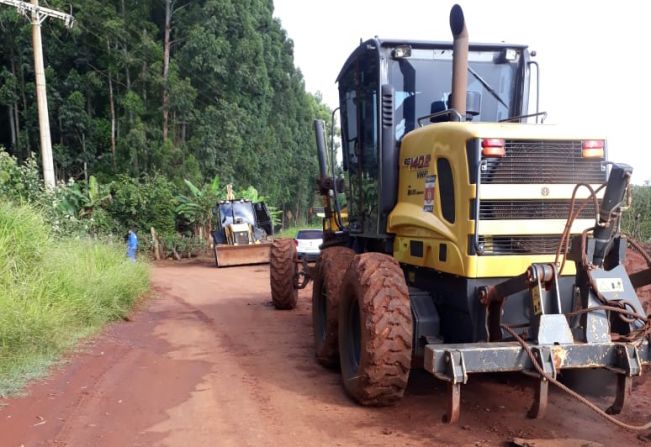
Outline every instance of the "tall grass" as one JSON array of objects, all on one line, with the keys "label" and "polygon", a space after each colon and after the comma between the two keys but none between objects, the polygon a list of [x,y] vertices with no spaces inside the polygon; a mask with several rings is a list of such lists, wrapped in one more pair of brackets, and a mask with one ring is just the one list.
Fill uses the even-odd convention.
[{"label": "tall grass", "polygon": [[91,240],[56,240],[51,237],[48,227],[39,214],[31,209],[0,202],[0,396],[15,392],[29,380],[42,375],[53,362],[83,337],[93,333],[108,321],[125,316],[138,296],[142,295],[149,287],[147,264],[130,262],[125,259],[124,247]]}]

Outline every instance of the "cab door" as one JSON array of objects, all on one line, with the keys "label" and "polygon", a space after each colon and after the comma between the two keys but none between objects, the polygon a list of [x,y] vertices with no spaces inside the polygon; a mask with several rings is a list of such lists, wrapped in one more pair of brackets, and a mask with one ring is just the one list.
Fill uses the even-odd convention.
[{"label": "cab door", "polygon": [[339,86],[340,95],[344,167],[346,171],[349,226],[351,233],[371,237],[377,237],[378,231],[379,201],[379,165],[378,161],[379,143],[378,107],[379,103],[379,68],[377,52],[371,52],[360,56],[340,79]]}]

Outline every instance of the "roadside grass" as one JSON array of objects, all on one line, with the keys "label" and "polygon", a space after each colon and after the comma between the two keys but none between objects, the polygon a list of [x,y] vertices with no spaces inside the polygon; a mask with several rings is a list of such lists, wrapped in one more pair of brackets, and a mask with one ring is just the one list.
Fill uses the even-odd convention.
[{"label": "roadside grass", "polygon": [[149,289],[149,269],[147,264],[139,262],[134,264],[125,259],[124,246],[84,239],[72,240],[56,240],[52,238],[46,224],[37,212],[27,207],[20,207],[0,202],[0,396],[18,392],[29,380],[43,376],[51,365],[83,338],[97,332],[106,322],[126,316],[136,299]]}]

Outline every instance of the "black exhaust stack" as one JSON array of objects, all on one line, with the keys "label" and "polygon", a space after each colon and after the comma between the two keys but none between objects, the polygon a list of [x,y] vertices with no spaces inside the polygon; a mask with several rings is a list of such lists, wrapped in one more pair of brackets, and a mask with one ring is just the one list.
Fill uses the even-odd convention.
[{"label": "black exhaust stack", "polygon": [[448,107],[454,109],[462,116],[462,120],[466,120],[466,113],[467,109],[466,104],[468,68],[468,61],[469,41],[468,34],[462,9],[459,5],[455,4],[452,8],[450,14],[450,26],[453,36],[453,61],[452,86],[451,103]]},{"label": "black exhaust stack", "polygon": [[323,120],[314,119],[314,128],[316,140],[318,160],[319,166],[319,175],[321,179],[327,178],[326,157],[326,151],[324,129],[325,124]]}]

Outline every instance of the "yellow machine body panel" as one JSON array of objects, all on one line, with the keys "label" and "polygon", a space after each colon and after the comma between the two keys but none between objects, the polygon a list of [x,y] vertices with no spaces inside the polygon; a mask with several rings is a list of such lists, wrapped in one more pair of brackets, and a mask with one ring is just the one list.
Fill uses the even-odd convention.
[{"label": "yellow machine body panel", "polygon": [[[335,232],[340,230],[339,226],[340,222],[343,227],[346,227],[348,224],[348,216],[347,207],[344,205],[340,210],[338,214],[340,221],[338,223],[337,213],[330,211],[326,211],[326,215],[322,218],[322,226],[324,231],[331,232]],[[334,208],[331,203],[329,196],[322,196],[322,200],[323,206],[325,210],[331,210]]]},{"label": "yellow machine body panel", "polygon": [[[521,183],[517,184],[481,184],[478,180],[472,181],[468,158],[467,143],[472,140],[490,139],[545,141],[575,141],[604,138],[594,134],[580,135],[557,126],[496,123],[449,122],[433,124],[414,130],[405,136],[401,144],[397,203],[387,220],[387,232],[394,234],[394,257],[401,263],[434,269],[443,272],[470,278],[506,277],[520,274],[534,262],[554,262],[554,254],[495,254],[483,256],[472,252],[473,236],[479,234],[489,243],[494,236],[514,235],[531,236],[562,234],[566,222],[566,218],[512,219],[475,220],[473,204],[481,200],[570,200],[576,184]],[[583,218],[574,221],[570,234],[576,234],[593,225],[595,220]],[[586,187],[577,190],[576,199],[585,199],[590,195]],[[562,274],[574,274],[574,263],[568,262]],[[441,185],[442,179],[446,179],[449,186]]]},{"label": "yellow machine body panel", "polygon": [[[229,225],[225,228],[225,232],[227,240],[230,245],[246,245],[254,243],[254,239],[252,233],[252,226],[247,223],[234,223]],[[235,236],[238,234],[247,236],[245,237],[240,237],[239,239]]]}]

